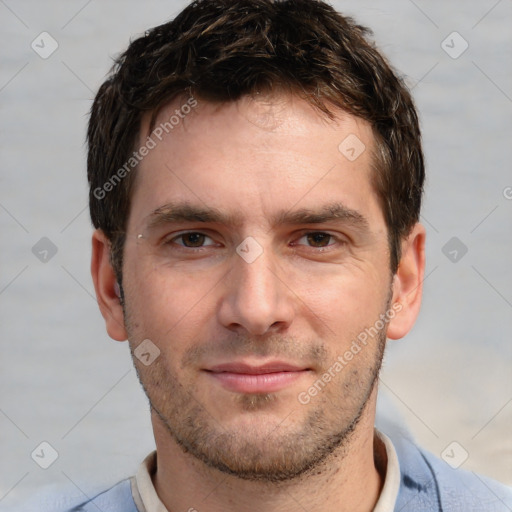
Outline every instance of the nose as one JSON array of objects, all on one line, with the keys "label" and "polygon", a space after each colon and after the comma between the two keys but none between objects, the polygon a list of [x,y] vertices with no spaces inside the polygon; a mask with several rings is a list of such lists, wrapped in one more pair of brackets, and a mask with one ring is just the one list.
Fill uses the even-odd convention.
[{"label": "nose", "polygon": [[233,265],[230,272],[226,276],[219,312],[219,321],[225,327],[243,334],[264,335],[271,331],[277,331],[281,332],[290,326],[295,313],[294,302],[295,295],[286,282],[270,250],[264,250],[255,261],[249,262],[236,253],[233,257]]}]

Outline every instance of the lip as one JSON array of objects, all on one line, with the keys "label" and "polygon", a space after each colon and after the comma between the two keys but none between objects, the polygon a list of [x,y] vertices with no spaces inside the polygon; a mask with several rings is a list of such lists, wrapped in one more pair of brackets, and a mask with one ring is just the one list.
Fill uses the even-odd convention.
[{"label": "lip", "polygon": [[259,365],[254,364],[254,365],[242,362],[233,362],[215,365],[206,370],[215,373],[220,373],[224,372],[240,374],[257,375],[281,372],[294,372],[309,369],[303,366],[294,365],[286,362],[278,361],[272,361]]},{"label": "lip", "polygon": [[310,369],[306,367],[299,366],[284,362],[278,361],[273,361],[260,365],[252,365],[241,362],[234,362],[216,365],[204,370],[209,376],[223,386],[227,390],[240,393],[268,393],[278,391],[290,385],[305,375],[309,373]]}]

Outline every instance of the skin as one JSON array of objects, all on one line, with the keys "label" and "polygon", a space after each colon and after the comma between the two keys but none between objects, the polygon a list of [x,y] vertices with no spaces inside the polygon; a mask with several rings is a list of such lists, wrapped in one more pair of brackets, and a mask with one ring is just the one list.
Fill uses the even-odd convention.
[{"label": "skin", "polygon": [[[417,223],[402,244],[402,256],[397,274],[390,276],[386,222],[372,186],[371,157],[374,139],[369,124],[340,110],[334,123],[297,96],[277,94],[218,105],[202,102],[139,163],[128,223],[123,268],[124,308],[115,292],[115,276],[109,260],[109,242],[99,229],[93,235],[92,273],[98,301],[110,337],[120,341],[128,339],[132,351],[148,338],[161,353],[148,367],[134,357],[138,375],[150,401],[159,465],[152,481],[167,510],[236,511],[289,511],[300,509],[326,511],[370,511],[377,501],[385,475],[385,456],[374,434],[377,379],[386,339],[400,339],[412,328],[420,307],[425,261],[425,228]],[[238,360],[258,366],[274,359],[302,368],[295,379],[277,391],[258,393],[227,390],[209,370],[215,365]],[[402,308],[307,405],[299,402],[298,394],[308,390],[350,347],[353,340],[396,303]],[[150,223],[167,204],[185,201],[200,208],[214,208],[233,217],[234,223],[186,221]],[[367,222],[353,222],[353,217],[315,223],[273,224],[275,214],[305,208],[317,211],[336,201]],[[355,161],[349,161],[337,148],[349,134],[355,134],[367,148]],[[262,253],[250,264],[235,251],[249,237],[254,237]],[[181,103],[176,101],[160,111],[156,124],[168,119]],[[141,125],[141,144],[148,134],[148,116]]]}]

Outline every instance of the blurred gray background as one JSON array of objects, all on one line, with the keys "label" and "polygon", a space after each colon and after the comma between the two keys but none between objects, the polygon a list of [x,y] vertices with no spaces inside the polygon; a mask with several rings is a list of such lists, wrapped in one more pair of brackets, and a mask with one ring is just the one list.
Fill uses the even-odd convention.
[{"label": "blurred gray background", "polygon": [[[171,18],[186,5],[187,1],[70,0],[64,1],[0,0],[0,223],[1,227],[0,278],[0,511],[38,510],[38,503],[52,499],[55,507],[88,496],[130,475],[154,445],[147,402],[133,371],[127,345],[108,339],[95,299],[89,271],[91,225],[88,217],[84,138],[91,100],[111,65],[111,58],[124,49],[133,37]],[[423,446],[439,456],[448,451],[460,466],[512,484],[512,165],[512,0],[444,1],[407,0],[371,1],[332,1],[333,6],[372,28],[379,46],[411,86],[421,115],[428,176],[423,215],[427,231],[427,267],[422,314],[412,332],[403,340],[390,342],[381,381],[380,423],[396,422],[409,430]]]}]

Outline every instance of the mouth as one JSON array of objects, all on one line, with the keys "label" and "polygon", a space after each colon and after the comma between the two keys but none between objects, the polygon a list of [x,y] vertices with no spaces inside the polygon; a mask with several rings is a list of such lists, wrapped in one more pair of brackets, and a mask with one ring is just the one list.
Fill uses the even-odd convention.
[{"label": "mouth", "polygon": [[310,373],[311,369],[307,367],[294,365],[289,363],[277,361],[272,361],[262,365],[253,365],[241,362],[227,363],[213,366],[204,370],[209,377],[229,391],[240,393],[265,393],[276,392],[289,386]]}]

